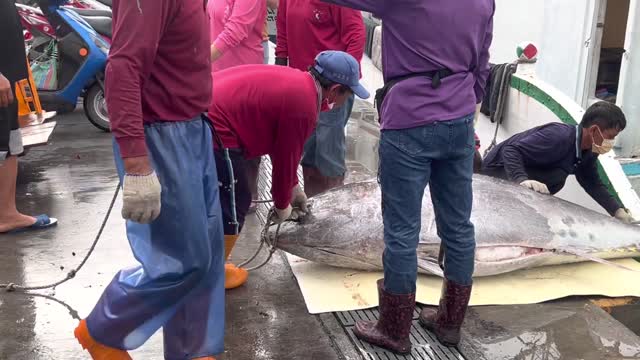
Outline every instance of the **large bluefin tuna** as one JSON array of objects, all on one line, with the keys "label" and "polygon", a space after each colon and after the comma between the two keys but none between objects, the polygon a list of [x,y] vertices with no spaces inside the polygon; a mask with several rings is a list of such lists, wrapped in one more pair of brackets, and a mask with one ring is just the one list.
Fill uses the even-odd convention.
[{"label": "large bluefin tuna", "polygon": [[[552,196],[542,195],[509,182],[484,176],[474,176],[474,199],[472,217],[476,232],[476,251],[474,276],[485,276],[510,272],[515,270],[549,265],[593,260],[608,263],[605,259],[639,257],[640,229],[637,225],[625,225],[612,218]],[[363,270],[382,270],[383,229],[380,203],[382,199],[377,181],[373,179],[349,184],[310,199],[311,211],[301,222],[288,222],[282,225],[278,233],[276,246],[280,249],[312,261],[339,267]],[[419,272],[443,276],[437,261],[440,246],[429,192],[427,190],[423,199],[422,214],[422,228],[417,252]]]}]

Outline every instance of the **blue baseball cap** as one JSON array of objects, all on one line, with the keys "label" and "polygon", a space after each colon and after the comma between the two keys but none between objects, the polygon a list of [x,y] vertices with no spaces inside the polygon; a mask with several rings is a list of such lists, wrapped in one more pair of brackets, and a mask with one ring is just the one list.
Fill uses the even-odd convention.
[{"label": "blue baseball cap", "polygon": [[370,94],[359,81],[360,75],[360,68],[356,59],[348,53],[340,51],[324,51],[317,55],[314,66],[315,70],[325,78],[336,83],[347,86],[361,99],[365,99],[369,98]]}]

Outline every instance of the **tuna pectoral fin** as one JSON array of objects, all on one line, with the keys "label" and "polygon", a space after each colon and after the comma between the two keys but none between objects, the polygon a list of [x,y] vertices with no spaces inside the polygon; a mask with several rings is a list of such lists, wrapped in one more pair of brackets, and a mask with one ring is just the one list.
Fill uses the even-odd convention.
[{"label": "tuna pectoral fin", "polygon": [[589,254],[583,253],[573,250],[557,250],[558,253],[576,256],[584,259],[602,264],[612,266],[629,271],[640,272],[640,271],[619,264],[611,261],[594,256]]},{"label": "tuna pectoral fin", "polygon": [[438,264],[436,259],[424,259],[418,258],[418,264],[419,272],[421,273],[425,273],[435,275],[440,277],[444,277],[443,271]]}]

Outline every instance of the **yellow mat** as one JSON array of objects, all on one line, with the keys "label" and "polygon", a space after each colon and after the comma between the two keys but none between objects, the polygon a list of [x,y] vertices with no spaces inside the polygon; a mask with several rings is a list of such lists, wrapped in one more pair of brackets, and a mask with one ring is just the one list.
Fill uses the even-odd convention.
[{"label": "yellow mat", "polygon": [[[637,272],[630,271],[596,263],[580,263],[525,270],[503,275],[475,279],[470,305],[500,305],[537,303],[573,295],[598,295],[615,297],[624,296],[640,296],[640,285]],[[382,273],[374,272],[361,272],[318,264],[287,254],[289,262],[305,300],[309,313],[314,314],[327,312],[357,310],[378,306],[376,280],[382,277]],[[437,304],[440,295],[441,277],[419,275],[416,299],[421,304]],[[631,258],[615,261],[625,266],[640,271],[640,264]]]}]

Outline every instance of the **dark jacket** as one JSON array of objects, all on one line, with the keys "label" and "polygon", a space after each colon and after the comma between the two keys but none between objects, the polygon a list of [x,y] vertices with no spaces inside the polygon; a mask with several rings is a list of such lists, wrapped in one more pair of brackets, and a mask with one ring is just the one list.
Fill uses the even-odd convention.
[{"label": "dark jacket", "polygon": [[544,182],[552,193],[558,192],[564,185],[565,180],[569,175],[574,174],[577,180],[587,193],[611,215],[622,207],[615,197],[611,195],[599,176],[597,163],[598,155],[589,150],[580,150],[582,127],[558,123],[549,123],[515,135],[496,146],[483,160],[483,173],[503,178],[518,183],[529,179]]},{"label": "dark jacket", "polygon": [[28,74],[26,63],[26,59],[23,30],[15,7],[14,0],[0,0],[0,72],[12,83],[27,78]]}]

